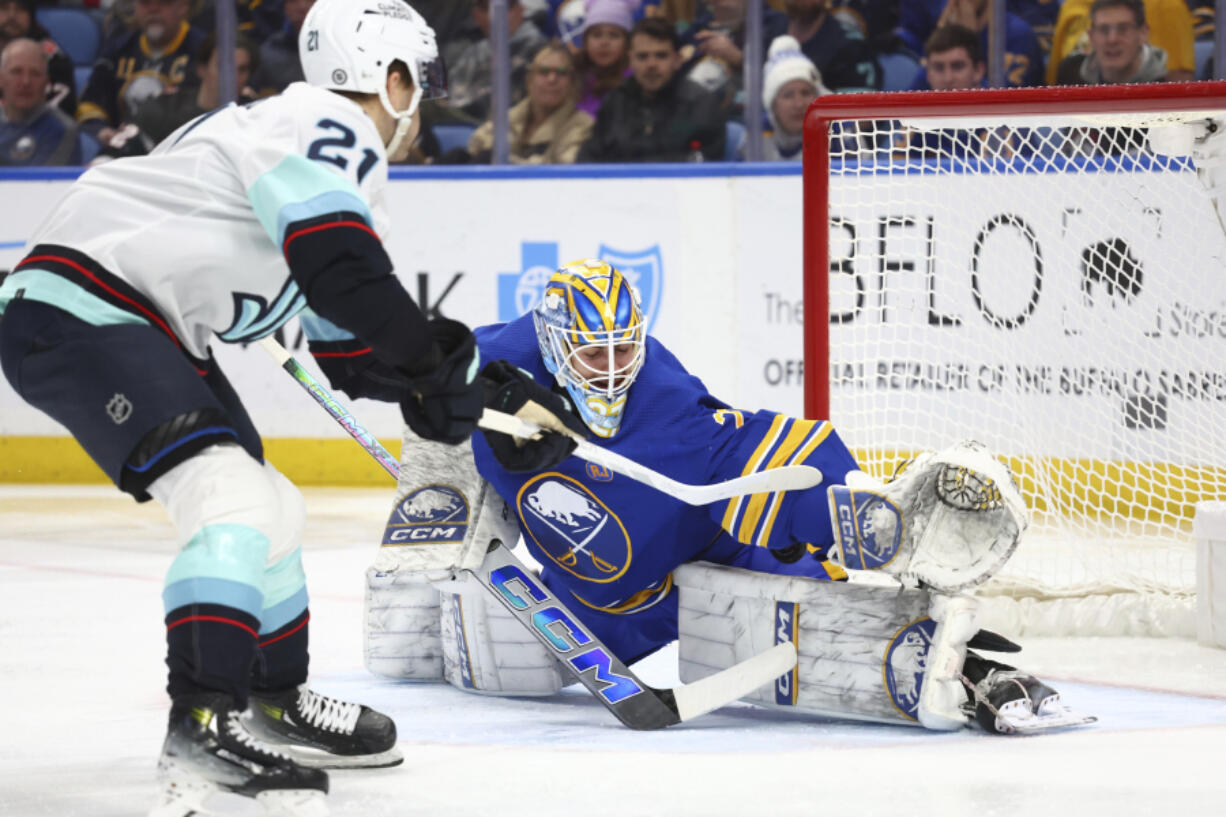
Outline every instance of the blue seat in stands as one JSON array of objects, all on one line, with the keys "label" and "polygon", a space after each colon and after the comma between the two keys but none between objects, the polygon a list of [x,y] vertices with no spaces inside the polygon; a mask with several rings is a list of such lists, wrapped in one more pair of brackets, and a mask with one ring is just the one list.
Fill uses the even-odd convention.
[{"label": "blue seat in stands", "polygon": [[77,66],[90,66],[97,57],[101,42],[101,32],[98,24],[89,13],[81,9],[50,7],[42,7],[37,10],[37,20],[48,31],[52,38]]},{"label": "blue seat in stands", "polygon": [[439,145],[440,153],[444,154],[455,148],[466,148],[472,135],[477,130],[475,126],[464,124],[439,124],[431,127]]},{"label": "blue seat in stands", "polygon": [[737,121],[730,120],[725,123],[725,148],[723,156],[723,161],[733,162],[741,160],[741,151],[746,138],[746,129],[744,125]]},{"label": "blue seat in stands", "polygon": [[79,98],[83,92],[87,84],[92,71],[92,66],[84,65],[79,65],[74,68],[74,79],[75,89]]},{"label": "blue seat in stands", "polygon": [[878,59],[883,73],[882,91],[900,91],[909,89],[920,69],[920,63],[908,53],[897,52],[879,55]]},{"label": "blue seat in stands", "polygon": [[81,151],[81,165],[87,165],[100,152],[100,145],[97,139],[90,134],[84,131],[78,131],[78,139]]},{"label": "blue seat in stands", "polygon": [[1205,79],[1213,79],[1208,75],[1209,61],[1213,55],[1215,42],[1211,39],[1206,40],[1198,40],[1194,42],[1195,68],[1194,79],[1200,80]]}]

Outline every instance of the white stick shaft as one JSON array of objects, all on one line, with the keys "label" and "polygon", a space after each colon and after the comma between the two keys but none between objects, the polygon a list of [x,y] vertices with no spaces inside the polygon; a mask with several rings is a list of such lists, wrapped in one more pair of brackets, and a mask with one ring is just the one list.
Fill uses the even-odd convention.
[{"label": "white stick shaft", "polygon": [[[691,485],[676,481],[637,462],[588,442],[579,441],[573,455],[645,484],[691,505],[703,505],[749,494],[808,489],[817,485],[822,481],[821,471],[811,466],[786,466],[752,474],[709,485]],[[540,427],[508,414],[486,409],[479,423],[480,427],[528,439],[542,432]]]}]

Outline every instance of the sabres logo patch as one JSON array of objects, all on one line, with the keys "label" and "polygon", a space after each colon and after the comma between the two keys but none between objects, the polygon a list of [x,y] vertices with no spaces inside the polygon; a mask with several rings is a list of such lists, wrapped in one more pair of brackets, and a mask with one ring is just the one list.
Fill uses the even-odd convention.
[{"label": "sabres logo patch", "polygon": [[546,473],[529,480],[520,490],[517,500],[517,510],[527,532],[541,549],[562,569],[582,579],[602,583],[614,581],[624,574],[630,563],[631,547],[628,533],[618,517],[581,483],[558,473]]},{"label": "sabres logo patch", "polygon": [[461,543],[466,535],[469,518],[468,502],[462,493],[452,486],[437,484],[420,488],[408,494],[396,505],[385,529],[382,544],[388,546],[419,544],[434,544]]},{"label": "sabres logo patch", "polygon": [[883,664],[883,672],[885,687],[894,705],[903,715],[912,720],[918,720],[917,712],[924,675],[927,669],[928,656],[937,624],[932,619],[926,617],[910,623],[895,635],[886,651]]},{"label": "sabres logo patch", "polygon": [[830,490],[831,513],[836,522],[844,567],[868,570],[881,568],[894,559],[902,542],[903,520],[898,507],[888,499],[872,491],[854,490],[844,486],[833,486]]}]

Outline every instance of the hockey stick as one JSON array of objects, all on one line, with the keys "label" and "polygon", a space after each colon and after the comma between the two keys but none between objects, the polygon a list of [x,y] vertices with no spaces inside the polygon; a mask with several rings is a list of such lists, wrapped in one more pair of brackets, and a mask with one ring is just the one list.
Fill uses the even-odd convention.
[{"label": "hockey stick", "polygon": [[[669,689],[656,689],[644,683],[587,628],[500,542],[494,541],[478,569],[462,568],[487,588],[597,699],[628,727],[641,730],[657,729],[686,721],[737,700],[791,670],[797,662],[796,647],[788,640],[706,678]],[[382,464],[388,473],[399,479],[399,464],[364,427],[275,340],[267,338],[259,342],[358,443]]]},{"label": "hockey stick", "polygon": [[[703,505],[745,495],[812,488],[822,481],[821,471],[811,466],[799,465],[778,467],[708,485],[697,485],[681,483],[630,459],[585,441],[578,441],[574,455],[634,480],[641,482],[690,505]],[[397,461],[312,375],[303,368],[281,344],[270,336],[257,341],[259,345],[299,382],[302,387],[339,423],[394,477],[398,474]],[[541,427],[511,415],[486,409],[478,425],[482,428],[529,439],[543,432]]]}]

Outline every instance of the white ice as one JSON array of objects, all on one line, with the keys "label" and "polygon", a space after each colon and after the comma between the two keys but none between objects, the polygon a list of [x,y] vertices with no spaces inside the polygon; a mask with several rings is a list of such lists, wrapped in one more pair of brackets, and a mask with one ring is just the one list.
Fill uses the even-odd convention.
[{"label": "white ice", "polygon": [[[411,815],[593,815],[695,817],[769,815],[940,815],[948,817],[1226,815],[1226,652],[1182,641],[1137,639],[1046,639],[1029,642],[1018,663],[1052,681],[1075,706],[1100,716],[1094,727],[1041,736],[1000,738],[968,730],[953,734],[789,716],[737,704],[681,726],[647,734],[627,730],[580,688],[532,701],[470,696],[445,686],[395,683],[373,677],[361,666],[362,579],[389,510],[390,491],[307,490],[310,517],[305,557],[312,602],[312,685],[320,691],[368,703],[396,717],[405,764],[386,770],[334,772],[329,800],[332,814],[371,817]],[[106,817],[144,814],[153,797],[155,760],[165,726],[164,639],[160,594],[163,575],[173,554],[173,533],[159,506],[135,504],[109,487],[0,487],[0,817]],[[676,683],[675,652],[667,650],[636,667],[656,686]],[[211,806],[238,815],[259,814],[247,801],[223,794]]]}]

